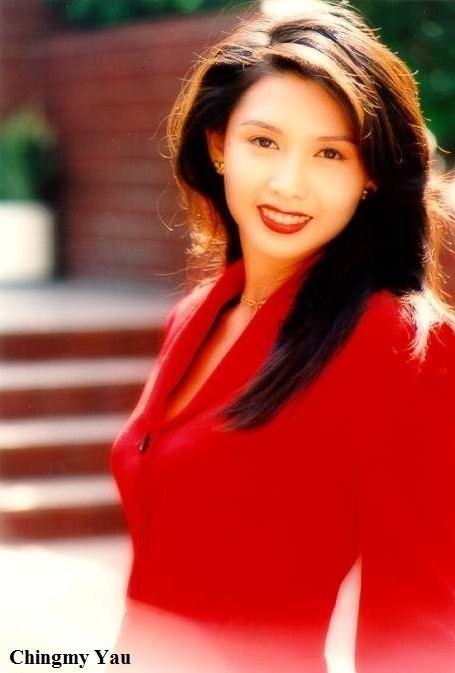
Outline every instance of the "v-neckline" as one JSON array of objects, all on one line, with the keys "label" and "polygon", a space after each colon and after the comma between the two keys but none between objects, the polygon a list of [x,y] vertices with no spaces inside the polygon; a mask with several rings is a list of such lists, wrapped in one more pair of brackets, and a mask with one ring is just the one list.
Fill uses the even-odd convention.
[{"label": "v-neckline", "polygon": [[[168,388],[165,396],[162,423],[162,428],[167,428],[174,425],[174,420],[180,421],[180,416],[185,416],[192,411],[193,403],[197,404],[199,397],[204,394],[205,389],[209,387],[217,376],[219,371],[226,365],[232,357],[235,350],[243,339],[249,327],[255,318],[255,314],[232,344],[203,382],[189,400],[178,412],[168,419],[165,418],[166,404],[178,383]],[[215,316],[209,329],[205,335],[201,344],[202,348],[206,343],[211,329],[221,317],[221,315],[227,304],[223,304]],[[198,348],[186,364],[183,371],[179,377],[181,381],[185,377],[192,366],[194,360],[197,356]]]},{"label": "v-neckline", "polygon": [[154,414],[160,434],[166,432],[182,422],[191,415],[223,372],[229,372],[227,365],[239,355],[257,325],[261,325],[261,330],[256,330],[255,351],[252,355],[253,361],[273,344],[280,320],[286,317],[300,281],[319,256],[313,255],[302,263],[298,270],[289,276],[267,299],[258,309],[241,333],[192,397],[174,416],[165,421],[166,403],[178,380],[182,379],[187,372],[200,346],[206,339],[212,327],[226,305],[242,293],[245,281],[245,271],[243,257],[228,266],[210,289],[207,295],[188,318],[171,346],[156,380],[152,398],[156,398],[158,408]]}]

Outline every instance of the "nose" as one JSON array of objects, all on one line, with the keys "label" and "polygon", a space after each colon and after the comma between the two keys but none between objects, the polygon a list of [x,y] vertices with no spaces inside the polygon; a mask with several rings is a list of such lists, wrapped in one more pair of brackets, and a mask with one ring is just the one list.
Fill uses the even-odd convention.
[{"label": "nose", "polygon": [[296,157],[288,157],[277,164],[274,171],[269,180],[269,188],[276,193],[288,201],[292,199],[303,200],[306,196],[308,192],[308,167],[305,168],[303,161]]}]

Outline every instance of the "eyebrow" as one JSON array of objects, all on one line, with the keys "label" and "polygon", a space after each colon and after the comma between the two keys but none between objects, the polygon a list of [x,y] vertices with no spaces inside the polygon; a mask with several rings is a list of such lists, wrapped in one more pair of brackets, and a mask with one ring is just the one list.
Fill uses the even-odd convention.
[{"label": "eyebrow", "polygon": [[[240,126],[251,125],[258,126],[279,134],[283,133],[280,129],[266,122],[252,119],[241,123]],[[317,137],[316,140],[321,141],[339,141],[348,142],[357,145],[356,141],[352,136],[340,135],[327,135]]]}]

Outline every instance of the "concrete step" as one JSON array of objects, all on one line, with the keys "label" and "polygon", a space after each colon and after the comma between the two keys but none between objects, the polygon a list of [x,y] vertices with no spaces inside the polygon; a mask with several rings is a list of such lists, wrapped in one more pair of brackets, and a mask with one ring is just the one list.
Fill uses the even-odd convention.
[{"label": "concrete step", "polygon": [[135,404],[160,346],[164,318],[178,296],[167,288],[106,285],[68,281],[37,287],[1,288],[0,294],[0,538],[15,541],[31,539],[85,536],[124,532],[126,528],[114,482],[108,471],[109,456],[113,441]]},{"label": "concrete step", "polygon": [[23,360],[154,355],[157,351],[164,318],[172,304],[177,300],[179,293],[157,285],[122,287],[113,282],[106,285],[99,282],[80,282],[69,280],[36,287],[18,287],[2,288],[0,292],[0,360]]},{"label": "concrete step", "polygon": [[79,329],[72,331],[59,330],[42,332],[30,330],[4,333],[0,333],[0,357],[2,361],[18,360],[22,361],[70,358],[89,358],[141,356],[149,356],[157,352],[159,348],[162,328],[162,319],[158,320],[153,324],[153,317],[150,318],[151,324],[145,327],[139,326],[108,328]]},{"label": "concrete step", "polygon": [[153,358],[130,358],[66,359],[59,361],[10,362],[0,364],[0,419],[70,414],[95,414],[103,412],[110,413],[130,410],[137,399],[153,363]]},{"label": "concrete step", "polygon": [[81,476],[21,479],[2,482],[0,490],[0,536],[2,540],[33,539],[95,535],[124,531],[126,527],[115,483],[110,475]]},{"label": "concrete step", "polygon": [[3,480],[23,477],[99,473],[107,473],[109,454],[114,439],[129,414],[105,414],[96,416],[81,416],[43,417],[37,419],[0,421],[0,473]]}]

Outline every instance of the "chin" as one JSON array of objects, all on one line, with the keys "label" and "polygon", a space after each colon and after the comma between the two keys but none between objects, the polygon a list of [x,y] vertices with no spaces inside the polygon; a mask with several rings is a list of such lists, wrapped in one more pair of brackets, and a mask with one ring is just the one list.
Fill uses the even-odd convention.
[{"label": "chin", "polygon": [[261,245],[254,246],[256,250],[265,256],[272,257],[278,260],[283,261],[296,262],[300,259],[303,259],[314,252],[320,246],[310,245],[297,246],[288,242],[284,245],[277,245],[282,242],[280,240],[278,243],[259,246]]}]

